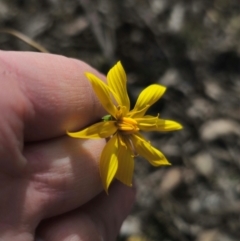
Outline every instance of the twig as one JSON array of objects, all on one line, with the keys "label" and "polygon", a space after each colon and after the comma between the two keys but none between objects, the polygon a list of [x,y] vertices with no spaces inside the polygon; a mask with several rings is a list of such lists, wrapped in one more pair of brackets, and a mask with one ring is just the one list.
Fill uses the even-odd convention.
[{"label": "twig", "polygon": [[41,52],[45,53],[49,53],[49,51],[47,51],[44,47],[27,36],[18,31],[13,29],[3,28],[4,29],[0,29],[0,33],[6,33],[18,38],[27,44],[31,46]]}]

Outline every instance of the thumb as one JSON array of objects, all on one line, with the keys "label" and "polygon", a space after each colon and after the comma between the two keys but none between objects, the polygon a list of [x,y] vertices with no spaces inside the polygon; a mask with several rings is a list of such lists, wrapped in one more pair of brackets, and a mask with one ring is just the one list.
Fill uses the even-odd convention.
[{"label": "thumb", "polygon": [[111,187],[109,191],[109,195],[103,192],[90,202],[82,207],[70,212],[43,222],[37,230],[38,241],[65,241],[69,240],[80,241],[111,241],[115,240],[119,232],[121,226],[124,220],[130,211],[135,199],[135,189],[127,187],[116,181]]}]

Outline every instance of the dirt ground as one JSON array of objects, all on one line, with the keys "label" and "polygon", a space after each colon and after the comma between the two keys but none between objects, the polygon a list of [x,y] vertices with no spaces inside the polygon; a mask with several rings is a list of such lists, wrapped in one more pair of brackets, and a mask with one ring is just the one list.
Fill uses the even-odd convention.
[{"label": "dirt ground", "polygon": [[[32,38],[46,48],[49,52],[83,60],[105,73],[117,60],[121,60],[128,75],[128,85],[132,104],[143,88],[152,83],[158,83],[168,87],[166,94],[151,110],[152,114],[160,113],[162,118],[175,120],[183,124],[183,131],[164,134],[160,133],[152,133],[147,135],[153,145],[161,149],[173,166],[165,168],[154,168],[141,158],[136,160],[135,175],[136,184],[138,188],[137,201],[130,215],[125,222],[119,235],[119,241],[238,241],[240,237],[240,40],[240,2],[236,0],[115,0],[99,0],[95,1],[87,0],[0,0],[0,28],[12,28]],[[37,51],[20,40],[6,33],[0,33],[0,49],[8,50]]]}]

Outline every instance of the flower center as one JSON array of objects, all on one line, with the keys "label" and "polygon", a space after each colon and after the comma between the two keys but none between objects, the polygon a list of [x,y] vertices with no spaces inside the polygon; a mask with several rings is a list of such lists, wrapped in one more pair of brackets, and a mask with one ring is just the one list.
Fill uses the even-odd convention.
[{"label": "flower center", "polygon": [[121,117],[123,118],[119,118],[116,123],[118,130],[122,132],[122,134],[131,134],[139,131],[139,129],[137,125],[137,123],[134,119],[126,117]]}]

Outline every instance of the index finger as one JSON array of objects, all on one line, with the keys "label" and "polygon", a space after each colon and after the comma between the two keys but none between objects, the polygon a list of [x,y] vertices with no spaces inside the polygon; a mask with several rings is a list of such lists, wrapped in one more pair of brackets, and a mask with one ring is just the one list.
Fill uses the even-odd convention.
[{"label": "index finger", "polygon": [[[51,54],[36,53],[28,52],[8,52],[0,51],[0,78],[7,82],[11,83],[11,90],[10,92],[11,98],[15,99],[15,104],[19,106],[18,110],[23,122],[23,126],[25,137],[25,141],[37,141],[57,137],[65,134],[67,130],[78,130],[95,121],[103,116],[105,112],[96,97],[87,79],[84,74],[86,72],[91,72],[103,79],[103,76],[87,64],[81,61]],[[18,95],[12,94],[18,92],[23,96],[24,101],[18,102]]]}]

